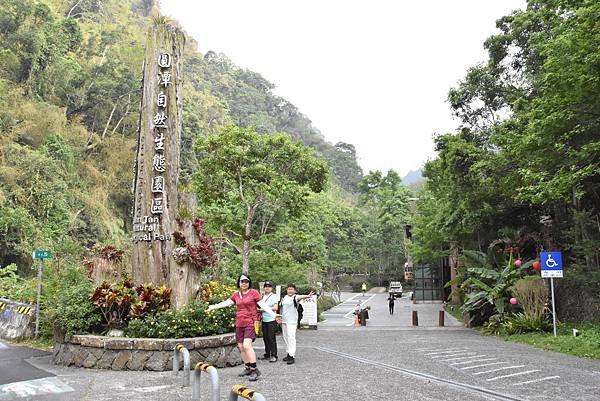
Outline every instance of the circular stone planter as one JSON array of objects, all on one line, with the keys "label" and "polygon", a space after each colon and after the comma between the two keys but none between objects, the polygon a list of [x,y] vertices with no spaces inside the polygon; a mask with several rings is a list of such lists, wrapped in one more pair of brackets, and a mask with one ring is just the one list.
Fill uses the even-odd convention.
[{"label": "circular stone planter", "polygon": [[55,342],[53,357],[53,362],[58,365],[91,368],[119,370],[139,370],[166,371],[172,369],[174,348],[178,344],[182,344],[189,350],[191,366],[201,361],[220,368],[234,366],[241,364],[241,357],[235,341],[235,334],[225,334],[214,336],[176,339],[132,338],[99,336],[87,335],[76,335],[66,339],[62,342]]}]

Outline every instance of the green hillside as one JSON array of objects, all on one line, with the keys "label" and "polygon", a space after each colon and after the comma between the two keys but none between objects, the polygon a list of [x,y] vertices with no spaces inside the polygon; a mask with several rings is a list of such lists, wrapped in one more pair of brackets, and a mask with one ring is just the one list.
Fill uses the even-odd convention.
[{"label": "green hillside", "polygon": [[[15,263],[22,274],[29,274],[31,249],[48,248],[53,250],[59,261],[77,264],[99,244],[116,246],[129,252],[130,242],[134,150],[136,143],[144,42],[155,4],[153,0],[4,0],[0,14],[0,131],[0,267]],[[264,210],[263,217],[272,212],[270,229],[264,232],[257,226],[257,244],[254,263],[266,276],[276,264],[296,271],[303,281],[310,270],[319,275],[332,269],[394,271],[405,261],[401,246],[390,254],[379,250],[387,240],[400,243],[399,232],[389,238],[389,228],[402,226],[404,203],[393,205],[392,220],[382,211],[380,220],[369,218],[373,211],[384,207],[381,198],[368,204],[361,201],[366,192],[358,188],[363,175],[357,163],[354,145],[344,143],[331,144],[292,103],[272,93],[275,86],[257,73],[235,65],[222,53],[200,54],[193,39],[188,36],[184,56],[184,122],[182,144],[182,183],[189,183],[198,165],[198,154],[193,148],[198,138],[218,133],[229,126],[252,127],[260,134],[283,132],[309,146],[326,162],[331,173],[327,191],[313,196],[303,212],[293,216]],[[232,249],[225,247],[223,260],[233,266],[238,262]],[[406,190],[395,184],[386,193],[386,197],[405,196]]]}]

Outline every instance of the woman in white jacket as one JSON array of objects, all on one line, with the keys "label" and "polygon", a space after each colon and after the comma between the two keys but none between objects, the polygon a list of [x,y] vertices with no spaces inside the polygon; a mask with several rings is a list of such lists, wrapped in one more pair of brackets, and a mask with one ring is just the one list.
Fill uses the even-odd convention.
[{"label": "woman in white jacket", "polygon": [[295,363],[296,342],[296,332],[298,324],[298,302],[303,299],[311,297],[313,294],[312,290],[308,295],[296,295],[296,285],[290,282],[287,286],[286,294],[281,301],[282,330],[283,336],[286,346],[287,356],[283,359],[287,364],[291,364]]}]

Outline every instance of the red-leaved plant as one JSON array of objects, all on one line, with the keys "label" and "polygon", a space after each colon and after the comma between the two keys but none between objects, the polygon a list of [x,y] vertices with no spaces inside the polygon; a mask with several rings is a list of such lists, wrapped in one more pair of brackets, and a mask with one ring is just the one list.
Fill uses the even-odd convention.
[{"label": "red-leaved plant", "polygon": [[141,285],[135,288],[138,298],[131,306],[130,315],[131,318],[139,319],[143,319],[148,315],[168,310],[170,307],[170,297],[172,289],[165,286],[157,287],[153,287],[151,283]]},{"label": "red-leaved plant", "polygon": [[[179,247],[187,249],[187,260],[201,271],[208,267],[211,267],[215,265],[217,261],[217,255],[213,245],[213,239],[205,232],[204,228],[205,220],[196,217],[191,224],[198,238],[196,243],[192,244],[188,242],[184,234],[180,231],[173,232],[173,237],[175,242]],[[177,219],[177,223],[181,226],[184,222],[180,219]],[[178,258],[181,260],[182,255],[178,253]]]},{"label": "red-leaved plant", "polygon": [[124,327],[128,321],[131,304],[136,301],[136,293],[133,287],[133,283],[129,280],[125,280],[117,283],[112,283],[104,282],[99,286],[95,290],[91,297],[92,304],[100,313],[103,317],[105,326],[107,330]]}]

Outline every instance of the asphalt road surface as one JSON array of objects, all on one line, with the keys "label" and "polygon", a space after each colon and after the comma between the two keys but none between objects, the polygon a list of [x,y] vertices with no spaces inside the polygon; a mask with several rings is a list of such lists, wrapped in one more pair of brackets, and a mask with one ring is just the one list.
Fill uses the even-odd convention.
[{"label": "asphalt road surface", "polygon": [[[541,350],[525,345],[510,343],[463,328],[446,314],[447,327],[437,327],[438,304],[413,304],[404,299],[398,301],[394,315],[390,317],[384,294],[349,294],[346,298],[355,297],[331,311],[318,330],[303,330],[298,333],[298,348],[295,365],[258,361],[262,375],[258,382],[251,383],[237,377],[241,367],[219,369],[221,400],[227,399],[227,390],[235,384],[246,384],[262,393],[268,401],[343,400],[457,400],[537,400],[600,401],[600,361],[578,358]],[[0,399],[63,400],[191,400],[191,387],[182,388],[182,375],[175,376],[170,372],[119,372],[58,367],[51,364],[50,357],[11,348],[0,350],[0,383],[12,380],[27,380],[10,383],[12,391],[5,391],[7,384],[0,385]],[[359,301],[371,305],[370,321],[366,327],[354,327],[351,320],[345,316]],[[210,400],[211,385],[205,376],[201,383],[201,400]],[[419,310],[420,327],[410,327],[411,310]],[[285,355],[283,340],[278,336],[279,355]],[[256,341],[257,354],[261,353],[262,339]],[[39,378],[43,374],[57,376]]]}]

